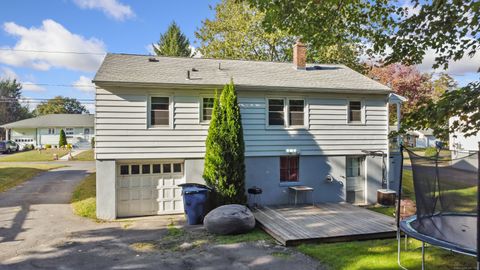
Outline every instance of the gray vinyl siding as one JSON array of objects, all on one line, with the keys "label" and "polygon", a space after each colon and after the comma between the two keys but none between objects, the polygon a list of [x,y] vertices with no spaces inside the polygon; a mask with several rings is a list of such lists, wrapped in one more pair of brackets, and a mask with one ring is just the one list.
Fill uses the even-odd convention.
[{"label": "gray vinyl siding", "polygon": [[[211,96],[213,91],[125,89],[106,90],[97,88],[96,99],[96,154],[98,159],[204,158],[205,142],[209,124],[200,123],[200,97]],[[271,97],[269,93],[248,92],[239,90],[239,101],[241,110],[246,150],[246,156],[272,156],[285,155],[287,149],[297,149],[301,155],[349,155],[362,154],[360,150],[387,150],[387,118],[386,95],[297,94],[291,97],[301,97],[305,100],[307,117],[306,127],[302,129],[266,127],[266,98]],[[148,124],[148,100],[150,95],[157,96],[167,96],[171,98],[173,113],[171,117],[172,123],[169,127],[151,128]],[[365,123],[353,125],[347,123],[347,105],[350,98],[363,101]],[[288,98],[288,94],[277,96]]]}]

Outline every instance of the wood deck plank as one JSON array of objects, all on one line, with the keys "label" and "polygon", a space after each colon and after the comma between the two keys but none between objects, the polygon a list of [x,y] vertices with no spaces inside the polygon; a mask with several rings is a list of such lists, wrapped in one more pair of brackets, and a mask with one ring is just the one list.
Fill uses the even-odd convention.
[{"label": "wood deck plank", "polygon": [[396,229],[394,219],[385,215],[345,203],[324,203],[314,206],[302,206],[298,207],[286,206],[266,206],[254,210],[254,214],[257,221],[265,230],[281,243],[285,245],[316,241],[340,241],[360,239],[367,239],[384,238],[389,236],[394,237]]}]

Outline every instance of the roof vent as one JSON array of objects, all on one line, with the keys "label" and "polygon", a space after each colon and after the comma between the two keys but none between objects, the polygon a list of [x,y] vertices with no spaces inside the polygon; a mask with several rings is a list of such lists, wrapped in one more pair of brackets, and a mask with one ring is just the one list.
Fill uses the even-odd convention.
[{"label": "roof vent", "polygon": [[195,68],[192,68],[191,71],[194,72],[198,72],[199,70]]},{"label": "roof vent", "polygon": [[149,60],[147,61],[152,62],[159,62],[159,60],[153,57],[151,57],[147,59]]},{"label": "roof vent", "polygon": [[186,79],[189,80],[191,79],[190,74],[190,70],[187,70],[187,75]]},{"label": "roof vent", "polygon": [[221,63],[219,61],[218,65],[218,69],[221,70],[222,68],[221,67]]}]

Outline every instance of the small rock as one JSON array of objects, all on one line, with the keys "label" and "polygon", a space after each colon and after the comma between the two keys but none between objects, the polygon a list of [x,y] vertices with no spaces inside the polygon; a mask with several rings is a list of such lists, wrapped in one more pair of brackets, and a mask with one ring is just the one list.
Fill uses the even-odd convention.
[{"label": "small rock", "polygon": [[185,243],[183,243],[179,246],[180,250],[181,250],[185,251],[193,248],[195,246],[191,243],[183,242]]}]

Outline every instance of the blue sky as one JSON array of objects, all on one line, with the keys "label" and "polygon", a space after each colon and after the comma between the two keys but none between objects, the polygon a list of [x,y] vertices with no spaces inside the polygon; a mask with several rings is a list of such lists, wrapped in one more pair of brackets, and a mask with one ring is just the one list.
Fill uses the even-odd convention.
[{"label": "blue sky", "polygon": [[[211,18],[215,15],[209,7],[219,1],[211,0],[178,0],[174,1],[144,0],[133,1],[121,0],[63,0],[51,1],[17,0],[3,2],[0,17],[0,77],[18,78],[24,85],[23,95],[32,98],[49,98],[60,95],[84,99],[94,99],[93,89],[85,86],[89,84],[102,60],[104,52],[114,52],[148,54],[147,46],[158,40],[160,33],[164,32],[174,19],[195,47],[194,32],[205,18]],[[480,62],[480,56],[478,52],[474,59],[465,59],[456,63],[452,63],[448,73],[452,75],[463,85],[474,80],[478,80],[479,74],[475,72]],[[100,55],[49,54],[4,50],[10,48],[21,50],[96,52]],[[433,62],[434,53],[429,53],[423,64],[419,65],[420,71],[431,71],[430,67]],[[78,88],[54,85],[80,85]],[[92,111],[93,104],[85,104]]]}]

